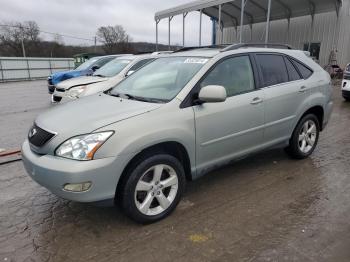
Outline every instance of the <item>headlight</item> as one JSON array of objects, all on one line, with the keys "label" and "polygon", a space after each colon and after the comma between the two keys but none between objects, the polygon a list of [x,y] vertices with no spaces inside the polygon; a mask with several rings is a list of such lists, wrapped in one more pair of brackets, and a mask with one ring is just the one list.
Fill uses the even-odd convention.
[{"label": "headlight", "polygon": [[55,154],[58,156],[78,160],[92,160],[95,153],[102,145],[113,133],[111,130],[106,132],[94,133],[86,135],[77,136],[69,139],[62,144],[56,149]]},{"label": "headlight", "polygon": [[68,96],[71,98],[76,98],[84,92],[86,88],[86,85],[82,85],[84,86],[80,86],[74,87],[68,90]]}]

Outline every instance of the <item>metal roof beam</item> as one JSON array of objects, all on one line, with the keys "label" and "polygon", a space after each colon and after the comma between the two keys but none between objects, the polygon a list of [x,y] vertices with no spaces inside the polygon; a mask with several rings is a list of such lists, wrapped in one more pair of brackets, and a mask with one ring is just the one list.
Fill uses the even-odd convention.
[{"label": "metal roof beam", "polygon": [[[253,15],[246,11],[244,11],[244,14],[249,17],[250,21],[250,23],[254,23]],[[229,5],[235,8],[236,10],[241,11],[241,8],[240,8],[236,5],[231,2],[230,3],[226,3],[225,5]]]},{"label": "metal roof beam", "polygon": [[312,17],[313,18],[315,14],[316,8],[315,3],[313,1],[309,0],[308,0],[309,6],[310,14]]},{"label": "metal roof beam", "polygon": [[287,16],[287,18],[290,18],[292,16],[292,12],[290,7],[280,0],[275,0],[275,2],[276,2],[285,9]]},{"label": "metal roof beam", "polygon": [[163,19],[168,17],[171,16],[179,15],[185,12],[189,12],[196,11],[207,8],[220,5],[229,2],[234,1],[236,0],[203,0],[199,1],[196,1],[181,5],[177,7],[171,8],[161,11],[155,13],[155,19]]},{"label": "metal roof beam", "polygon": [[266,16],[267,12],[267,9],[265,8],[254,0],[248,0],[248,2],[249,2],[253,5],[257,7],[258,9],[262,10],[265,14]]},{"label": "metal roof beam", "polygon": [[[238,19],[225,11],[221,10],[221,13],[225,15],[234,21],[234,26],[237,26],[238,24]],[[219,11],[219,8],[215,6],[211,7]],[[203,10],[203,14],[204,13],[209,16],[211,16],[204,11],[206,10]]]},{"label": "metal roof beam", "polygon": [[341,5],[342,5],[342,1],[340,0],[334,0],[335,2],[335,6],[337,17],[339,17],[339,13]]}]

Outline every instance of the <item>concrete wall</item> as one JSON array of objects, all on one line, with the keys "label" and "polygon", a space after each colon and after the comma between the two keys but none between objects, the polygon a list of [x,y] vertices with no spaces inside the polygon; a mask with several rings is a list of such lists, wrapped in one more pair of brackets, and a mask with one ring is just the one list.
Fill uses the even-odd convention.
[{"label": "concrete wall", "polygon": [[59,71],[70,70],[74,68],[74,62],[73,58],[39,58],[7,57],[0,57],[0,82],[12,81],[19,80],[27,80],[47,78],[51,74]]},{"label": "concrete wall", "polygon": [[[270,35],[269,42],[287,43],[298,49],[303,49],[304,43],[313,42],[320,42],[321,44],[319,63],[323,66],[328,64],[330,52],[335,49],[338,49],[337,56],[338,64],[344,67],[348,63],[350,62],[350,50],[349,46],[350,42],[350,0],[343,0],[343,3],[338,20],[335,12],[324,13],[315,15],[314,24],[314,30],[312,34],[311,29],[311,16],[298,17],[291,19],[289,33],[288,33],[288,24],[287,20],[282,20],[272,21],[270,25]],[[265,39],[265,32],[266,22],[252,25],[252,31],[249,25],[243,27],[243,42],[263,42]],[[223,30],[223,43],[235,43],[239,42],[239,26],[237,33],[235,28],[230,27]],[[220,31],[217,34],[217,44],[221,38]]]}]

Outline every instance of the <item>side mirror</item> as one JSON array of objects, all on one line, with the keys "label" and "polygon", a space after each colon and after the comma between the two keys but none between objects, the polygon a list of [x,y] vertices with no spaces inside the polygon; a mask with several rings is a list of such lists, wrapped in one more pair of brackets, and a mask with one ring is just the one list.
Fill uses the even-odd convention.
[{"label": "side mirror", "polygon": [[91,70],[94,72],[100,68],[100,67],[96,65],[92,67]]},{"label": "side mirror", "polygon": [[126,76],[129,76],[135,72],[134,70],[131,70],[127,72]]},{"label": "side mirror", "polygon": [[202,88],[201,89],[198,96],[199,100],[200,101],[206,103],[204,102],[210,103],[223,102],[226,100],[227,96],[226,90],[223,86],[215,85],[209,85]]}]

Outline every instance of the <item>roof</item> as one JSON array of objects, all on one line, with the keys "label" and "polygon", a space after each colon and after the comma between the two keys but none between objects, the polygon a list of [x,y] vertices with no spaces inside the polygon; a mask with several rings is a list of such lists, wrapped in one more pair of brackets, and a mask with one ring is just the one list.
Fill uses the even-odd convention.
[{"label": "roof", "polygon": [[[155,15],[155,21],[165,18],[189,12],[202,10],[203,13],[216,20],[219,18],[219,10],[218,5],[222,4],[222,13],[221,20],[224,26],[236,26],[240,24],[241,0],[198,0],[158,12]],[[272,0],[270,20],[277,20],[327,12],[335,11],[342,5],[342,0]],[[247,0],[244,10],[244,24],[252,24],[266,21],[266,17],[268,2],[268,0]]]}]

